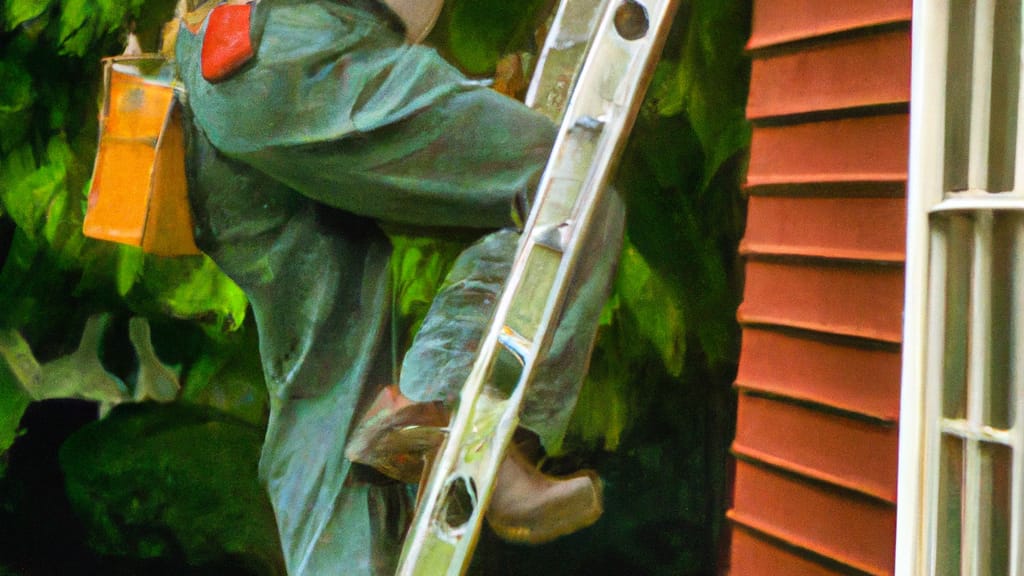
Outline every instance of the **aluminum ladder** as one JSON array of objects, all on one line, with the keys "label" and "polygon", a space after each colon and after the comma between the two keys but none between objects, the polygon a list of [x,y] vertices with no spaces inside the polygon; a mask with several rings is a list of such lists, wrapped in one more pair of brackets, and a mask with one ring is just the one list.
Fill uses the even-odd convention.
[{"label": "aluminum ladder", "polygon": [[[547,166],[541,178],[533,209],[524,228],[513,266],[462,392],[447,438],[434,462],[405,541],[397,573],[402,576],[459,576],[468,568],[499,468],[519,420],[520,407],[531,382],[534,366],[550,344],[578,255],[588,248],[583,243],[595,206],[599,203],[641,103],[676,8],[677,0],[562,0],[541,56],[527,102],[562,124]],[[522,367],[513,388],[504,390],[490,381],[497,354],[511,352]]]}]

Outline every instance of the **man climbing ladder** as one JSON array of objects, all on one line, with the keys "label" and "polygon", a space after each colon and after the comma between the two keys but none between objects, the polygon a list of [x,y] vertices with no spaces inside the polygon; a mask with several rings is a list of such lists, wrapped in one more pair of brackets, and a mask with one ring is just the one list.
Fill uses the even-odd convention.
[{"label": "man climbing ladder", "polygon": [[[392,572],[409,511],[403,486],[361,479],[343,453],[355,423],[375,399],[385,398],[391,372],[388,325],[390,243],[378,226],[455,227],[480,231],[521,224],[558,130],[547,118],[462,76],[431,49],[407,43],[401,21],[375,0],[262,0],[256,3],[206,4],[187,14],[177,40],[177,66],[188,99],[185,109],[189,196],[196,227],[196,242],[248,293],[256,319],[272,411],[259,469],[274,506],[287,565],[291,574],[376,574]],[[514,251],[515,233],[491,233],[462,256],[403,366],[400,391],[413,400],[452,406],[473,361],[453,352],[476,348],[488,317],[487,294],[495,296]],[[593,261],[594,273],[578,288],[580,305],[568,305],[562,318],[566,336],[546,349],[550,377],[537,379],[520,422],[547,443],[559,441],[573,406],[614,261],[611,257]],[[621,213],[591,230],[614,256],[621,236]],[[534,510],[507,510],[500,522],[514,538]],[[527,480],[540,477],[530,463],[513,456],[510,466]],[[571,481],[595,495],[593,476]]]},{"label": "man climbing ladder", "polygon": [[[607,296],[622,235],[623,211],[615,192],[601,192],[630,123],[674,3],[669,0],[607,0],[605,14],[578,27],[584,42],[600,24],[560,132],[548,118],[465,77],[432,50],[416,44],[436,18],[441,0],[323,0],[183,1],[175,55],[181,91],[189,200],[197,245],[244,289],[252,305],[270,399],[270,419],[259,468],[276,513],[286,563],[291,574],[381,574],[393,572],[410,511],[406,488],[398,481],[416,481],[444,432],[448,412],[459,405],[446,445],[429,483],[403,557],[402,573],[457,574],[464,569],[484,512],[500,536],[519,541],[540,543],[593,522],[600,513],[599,484],[594,473],[561,480],[545,476],[509,441],[516,428],[528,429],[544,448],[560,444],[585,371],[602,303]],[[397,388],[393,385],[388,325],[390,241],[381,228],[410,227],[426,232],[454,228],[473,231],[481,238],[459,257],[404,360]],[[557,45],[566,15],[595,0],[564,0],[552,40]],[[540,178],[554,141],[556,150]]]}]

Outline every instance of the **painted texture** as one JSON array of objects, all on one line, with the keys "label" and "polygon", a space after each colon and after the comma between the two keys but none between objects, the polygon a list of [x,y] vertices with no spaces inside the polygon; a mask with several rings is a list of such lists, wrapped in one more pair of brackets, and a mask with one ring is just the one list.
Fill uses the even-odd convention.
[{"label": "painted texture", "polygon": [[746,288],[738,316],[744,331],[737,385],[740,394],[734,455],[737,459],[729,572],[736,575],[787,574],[816,576],[841,573],[892,574],[894,561],[897,437],[902,309],[910,54],[910,0],[754,0],[753,30],[748,46],[753,60],[747,115],[754,127],[746,188],[750,195],[747,230],[740,250],[746,261]]}]

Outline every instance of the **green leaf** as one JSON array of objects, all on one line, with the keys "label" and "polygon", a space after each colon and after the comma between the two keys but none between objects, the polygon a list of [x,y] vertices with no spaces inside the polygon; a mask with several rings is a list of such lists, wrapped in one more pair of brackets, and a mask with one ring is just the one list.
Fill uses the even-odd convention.
[{"label": "green leaf", "polygon": [[268,407],[268,396],[259,354],[257,330],[250,320],[240,331],[217,339],[210,339],[203,347],[203,353],[186,371],[181,399],[189,402],[211,406],[253,424],[262,425],[266,422]]},{"label": "green leaf", "polygon": [[453,56],[467,73],[480,75],[492,72],[501,56],[515,51],[531,38],[545,4],[544,0],[526,0],[518,2],[509,2],[505,0],[454,0],[449,7],[449,47]]},{"label": "green leaf", "polygon": [[131,0],[127,2],[120,0],[62,0],[62,6],[58,38],[61,54],[73,56],[83,56],[92,49],[98,40],[128,23],[129,16],[137,14],[145,0]]},{"label": "green leaf", "polygon": [[623,251],[616,291],[621,299],[621,306],[630,311],[637,320],[639,335],[649,341],[660,357],[668,373],[672,376],[679,376],[682,372],[686,348],[686,326],[684,313],[680,306],[678,294],[660,276],[653,272],[636,248],[627,243]]},{"label": "green leaf", "polygon": [[265,492],[256,478],[263,431],[208,407],[183,404],[147,404],[119,406],[106,418],[82,428],[66,441],[59,454],[69,500],[84,524],[90,544],[99,554],[124,558],[168,558],[199,567],[215,565],[245,568],[248,574],[284,574],[273,514]]},{"label": "green leaf", "polygon": [[11,30],[23,23],[39,16],[49,8],[53,0],[7,0],[4,9],[3,15],[6,22],[6,29]]},{"label": "green leaf", "polygon": [[140,247],[124,245],[117,245],[117,258],[116,281],[117,293],[123,297],[127,295],[131,289],[140,278],[144,269],[145,263],[145,255]]},{"label": "green leaf", "polygon": [[14,221],[30,238],[35,239],[47,223],[46,217],[51,205],[58,196],[68,194],[65,187],[68,166],[72,161],[72,153],[63,137],[58,136],[50,139],[41,160],[41,164],[37,164],[34,153],[28,145],[23,145],[6,157],[3,166],[4,172],[0,177],[0,200]]},{"label": "green leaf", "polygon": [[175,319],[195,321],[213,333],[234,331],[241,326],[245,318],[248,302],[243,291],[221,271],[212,260],[205,256],[170,258],[147,255],[138,291],[132,291],[129,300],[141,307]]},{"label": "green leaf", "polygon": [[0,330],[0,454],[7,450],[16,438],[21,417],[31,401],[27,389],[40,379],[40,368],[26,341],[15,330]]},{"label": "green leaf", "polygon": [[97,6],[88,0],[62,0],[58,39],[62,54],[74,56],[83,56],[88,50],[96,34],[96,28],[95,15],[97,11]]},{"label": "green leaf", "polygon": [[693,126],[705,149],[705,166],[703,186],[707,185],[725,161],[749,145],[750,129],[745,119],[745,110],[750,63],[744,52],[744,43],[749,32],[750,8],[743,3],[714,0],[695,0],[684,49],[682,65],[678,69],[677,81],[686,95],[686,109]]},{"label": "green leaf", "polygon": [[28,72],[24,69],[21,62],[0,60],[0,113],[11,113],[26,110],[32,104],[32,79]]},{"label": "green leaf", "polygon": [[394,247],[390,263],[392,272],[394,290],[396,335],[397,345],[404,350],[410,345],[413,337],[419,329],[433,300],[444,280],[445,276],[459,253],[466,245],[462,242],[394,234],[390,238]]},{"label": "green leaf", "polygon": [[663,59],[658,62],[651,82],[648,99],[649,107],[656,114],[666,117],[671,117],[682,113],[685,107],[688,89],[685,79],[685,71],[677,60]]}]

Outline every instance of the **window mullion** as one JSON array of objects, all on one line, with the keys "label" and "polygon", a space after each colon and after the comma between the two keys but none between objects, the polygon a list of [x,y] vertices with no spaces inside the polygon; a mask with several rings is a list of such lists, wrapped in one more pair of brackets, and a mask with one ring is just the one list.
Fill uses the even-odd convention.
[{"label": "window mullion", "polygon": [[[949,263],[947,234],[938,226],[931,229],[928,295],[930,313],[928,319],[926,343],[926,350],[943,350],[946,333],[946,289]],[[940,491],[941,456],[941,427],[937,418],[929,418],[924,421],[923,462],[924,474],[922,490],[926,495],[937,495]],[[942,391],[944,387],[944,358],[942,354],[926,354],[925,379],[924,414],[942,414]],[[936,560],[939,510],[939,503],[935,497],[925,499],[923,514],[925,524],[923,556],[932,564],[928,574],[937,574]]]},{"label": "window mullion", "polygon": [[[992,285],[993,215],[991,211],[978,211],[974,218],[974,239],[971,279],[967,412],[968,427],[972,431],[980,431],[985,424],[984,417],[985,396],[990,389],[991,373],[990,352]],[[965,443],[965,474],[962,551],[962,574],[980,576],[983,563],[981,540],[982,473],[980,443],[975,435]]]},{"label": "window mullion", "polygon": [[993,222],[993,213],[989,211],[977,211],[973,217],[974,238],[971,277],[968,391],[967,421],[974,430],[980,430],[985,424],[984,408],[986,395],[991,387],[991,349],[989,345],[992,332]]}]

